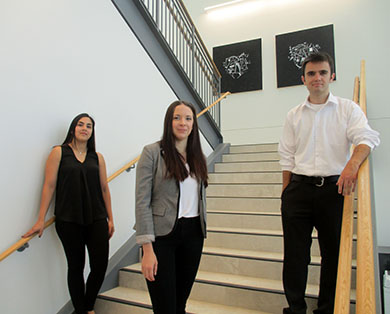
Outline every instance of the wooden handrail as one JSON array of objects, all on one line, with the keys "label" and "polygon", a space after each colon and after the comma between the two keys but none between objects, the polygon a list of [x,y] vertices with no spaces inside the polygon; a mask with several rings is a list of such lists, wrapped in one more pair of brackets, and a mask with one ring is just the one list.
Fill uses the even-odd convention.
[{"label": "wooden handrail", "polygon": [[227,92],[226,92],[221,96],[213,103],[204,109],[199,113],[198,112],[197,118],[198,118],[214,106],[218,103],[224,98],[231,94],[229,91]]},{"label": "wooden handrail", "polygon": [[[2,253],[0,255],[0,261],[4,260],[7,257],[15,251],[26,244],[29,241],[37,235],[37,232],[29,237],[21,239],[14,244],[12,245],[6,250]],[[55,217],[53,217],[51,218],[45,222],[44,227],[44,229],[54,223],[55,219]]]},{"label": "wooden handrail", "polygon": [[[34,234],[27,238],[22,238],[12,245],[2,253],[0,255],[0,262],[15,251],[26,244],[29,241],[37,235],[37,233]],[[140,157],[140,155],[139,155],[131,161],[130,162],[126,164],[112,175],[108,177],[107,182],[111,181],[122,173],[136,164]],[[224,98],[230,94],[230,92],[226,92],[213,103],[207,107],[198,114],[197,113],[197,118],[198,118],[218,103]],[[51,218],[45,222],[44,229],[45,229],[54,223],[55,219],[55,217]]]},{"label": "wooden handrail", "polygon": [[[358,174],[358,207],[357,211],[358,215],[357,222],[357,273],[356,296],[356,314],[376,314],[375,291],[374,266],[373,245],[372,219],[371,214],[371,196],[370,185],[369,162],[368,157],[360,167]],[[339,261],[334,313],[337,314],[348,314],[350,309],[351,272],[352,252],[353,216],[353,195],[344,198],[344,206],[342,230],[341,236]],[[365,64],[364,59],[361,63],[360,86],[357,86],[359,80],[355,79],[354,97],[353,100],[358,103],[366,115],[366,85]]]},{"label": "wooden handrail", "polygon": [[[349,314],[350,310],[350,300],[351,282],[352,260],[353,223],[353,219],[354,211],[353,207],[354,199],[354,194],[344,196],[344,202],[342,224],[340,243],[339,256],[336,290],[334,310],[334,314]],[[353,101],[358,104],[359,100],[359,77],[355,78],[354,86]],[[354,150],[351,147],[351,152]]]},{"label": "wooden handrail", "polygon": [[[361,166],[358,176],[358,215],[357,234],[358,238],[357,249],[357,277],[356,300],[356,314],[372,314],[376,313],[375,285],[374,272],[373,239],[371,207],[370,173],[369,172],[369,161],[367,157]],[[359,99],[362,110],[366,113],[366,85],[365,64],[364,59],[361,63],[361,85]]]}]

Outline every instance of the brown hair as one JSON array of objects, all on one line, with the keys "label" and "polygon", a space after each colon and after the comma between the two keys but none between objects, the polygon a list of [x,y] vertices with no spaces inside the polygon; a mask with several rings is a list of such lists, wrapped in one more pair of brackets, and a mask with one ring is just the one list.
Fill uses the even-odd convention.
[{"label": "brown hair", "polygon": [[[194,106],[188,102],[179,100],[172,103],[167,109],[164,121],[164,129],[162,138],[160,142],[167,170],[166,176],[169,178],[174,178],[179,181],[183,181],[191,174],[196,177],[198,181],[203,181],[206,186],[208,178],[207,165],[206,160],[201,147],[198,127],[196,113]],[[176,107],[182,104],[190,108],[193,114],[193,127],[187,141],[186,151],[188,164],[191,172],[189,174],[183,161],[183,158],[177,150],[175,144],[176,139],[173,132],[172,124],[174,111]]]},{"label": "brown hair", "polygon": [[313,63],[326,62],[328,63],[330,67],[331,73],[332,75],[334,72],[334,63],[333,59],[328,53],[324,52],[316,52],[318,53],[313,53],[306,57],[302,65],[302,75],[305,76],[305,70],[307,63],[311,62]]}]

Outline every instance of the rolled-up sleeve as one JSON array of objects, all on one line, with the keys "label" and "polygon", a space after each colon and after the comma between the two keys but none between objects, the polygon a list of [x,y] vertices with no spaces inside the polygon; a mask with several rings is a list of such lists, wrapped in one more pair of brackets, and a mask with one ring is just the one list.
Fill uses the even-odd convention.
[{"label": "rolled-up sleeve", "polygon": [[280,157],[280,164],[283,171],[291,171],[295,166],[295,153],[296,149],[295,144],[294,131],[290,119],[290,114],[288,114],[283,128],[282,136],[279,143],[278,150]]},{"label": "rolled-up sleeve", "polygon": [[152,154],[149,149],[145,147],[138,162],[136,173],[136,223],[135,227],[136,231],[136,242],[140,245],[154,241],[155,237],[153,219],[151,204],[153,184],[153,176],[154,162]]},{"label": "rolled-up sleeve", "polygon": [[373,150],[380,144],[379,133],[371,128],[368,123],[367,119],[364,113],[361,109],[357,104],[353,103],[353,107],[348,121],[347,134],[348,139],[356,146],[362,144],[364,144],[368,146]]}]

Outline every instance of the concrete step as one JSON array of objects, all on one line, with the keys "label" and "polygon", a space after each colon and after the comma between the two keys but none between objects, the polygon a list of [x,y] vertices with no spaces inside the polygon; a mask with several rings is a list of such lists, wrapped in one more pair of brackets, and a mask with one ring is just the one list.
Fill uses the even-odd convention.
[{"label": "concrete step", "polygon": [[[261,229],[278,230],[282,230],[282,223],[280,211],[272,212],[258,212],[239,210],[241,211],[229,210],[213,210],[209,209],[207,216],[208,226],[217,227],[227,227],[238,228],[247,229],[245,228],[254,229],[258,228]],[[357,230],[357,222],[356,215],[354,215],[353,226],[353,230]]]},{"label": "concrete step", "polygon": [[[203,253],[201,261],[200,270],[204,271],[222,273],[245,276],[256,277],[267,279],[282,280],[283,257],[283,253],[275,253],[256,251],[219,248],[215,247],[204,247]],[[313,256],[310,263],[308,281],[309,284],[318,285],[320,277],[320,257],[316,256]],[[355,279],[356,277],[356,260],[353,261],[352,286],[354,289],[356,285]]]},{"label": "concrete step", "polygon": [[210,210],[238,211],[263,212],[276,212],[280,213],[280,208],[281,204],[280,197],[266,198],[253,198],[235,197],[237,198],[229,197],[211,197],[209,194],[207,197],[207,209]]},{"label": "concrete step", "polygon": [[223,227],[244,228],[255,229],[255,228],[275,230],[282,230],[282,226],[281,217],[280,213],[263,212],[237,211],[221,211],[215,210],[213,211],[209,210],[207,214],[207,221],[209,227]]},{"label": "concrete step", "polygon": [[281,171],[281,167],[278,161],[256,161],[252,162],[235,162],[215,163],[215,172],[254,172],[271,171],[269,172]]},{"label": "concrete step", "polygon": [[209,173],[209,183],[245,183],[282,183],[282,176],[281,172],[260,172],[254,173],[250,172],[246,173],[242,172],[240,173]]},{"label": "concrete step", "polygon": [[[195,300],[217,304],[223,304],[226,306],[233,306],[241,308],[272,313],[280,313],[282,308],[286,306],[286,302],[283,293],[282,282],[278,280],[272,280],[247,276],[243,276],[211,272],[199,271],[190,296],[191,300]],[[121,270],[120,275],[120,282],[121,286],[139,290],[141,285],[146,292],[146,284],[140,270],[140,264],[135,264]],[[307,285],[306,294],[309,309],[313,309],[315,306],[318,289],[317,285]],[[353,300],[355,294],[353,290],[352,295]]]},{"label": "concrete step", "polygon": [[237,162],[256,161],[272,161],[279,160],[280,158],[279,154],[276,152],[261,152],[259,153],[239,153],[223,155],[222,157],[222,161],[225,162]]},{"label": "concrete step", "polygon": [[282,184],[210,184],[207,189],[207,195],[210,197],[252,197],[256,198],[263,197],[280,197],[282,188]]},{"label": "concrete step", "polygon": [[243,153],[262,152],[277,152],[278,150],[278,144],[276,143],[272,143],[268,144],[259,144],[239,145],[234,145],[230,146],[230,153]]},{"label": "concrete step", "polygon": [[[101,314],[105,313],[110,314],[148,314],[153,313],[150,298],[147,291],[122,287],[118,287],[99,295],[95,306],[96,314]],[[187,305],[186,311],[188,314],[192,313],[211,314],[223,314],[227,313],[236,314],[267,314],[267,313],[230,306],[226,306],[212,303],[193,300],[189,299]]]},{"label": "concrete step", "polygon": [[[283,249],[283,235],[281,230],[254,229],[244,228],[240,228],[208,227],[207,232],[207,238],[205,242],[205,246],[214,247],[259,251],[263,251],[277,253],[282,253]],[[316,231],[314,229],[312,236],[313,240],[311,250],[311,256],[320,256],[319,244],[318,243]],[[353,258],[356,258],[356,234],[353,237]]]}]

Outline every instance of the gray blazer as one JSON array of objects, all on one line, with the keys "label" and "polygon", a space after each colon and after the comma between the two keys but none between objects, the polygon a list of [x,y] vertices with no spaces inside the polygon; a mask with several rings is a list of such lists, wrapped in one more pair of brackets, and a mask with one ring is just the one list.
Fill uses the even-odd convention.
[{"label": "gray blazer", "polygon": [[[165,178],[166,168],[159,142],[145,146],[138,162],[136,174],[136,223],[134,227],[136,231],[136,240],[139,245],[154,241],[156,236],[161,236],[169,234],[173,229],[177,220],[179,203],[179,182],[174,179],[169,179]],[[202,231],[205,238],[206,236],[206,202],[205,187],[202,181],[199,185],[199,209]]]}]

